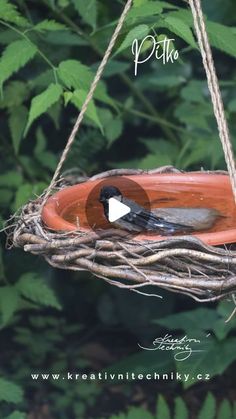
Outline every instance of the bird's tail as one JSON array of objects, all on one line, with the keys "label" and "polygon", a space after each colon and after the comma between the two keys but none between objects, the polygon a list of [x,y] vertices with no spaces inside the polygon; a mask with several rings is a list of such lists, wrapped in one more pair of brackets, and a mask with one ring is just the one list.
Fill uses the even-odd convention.
[{"label": "bird's tail", "polygon": [[191,226],[190,226],[179,224],[165,222],[165,226],[163,229],[159,227],[158,229],[163,236],[167,236],[175,234],[189,234],[193,232],[194,230],[195,229]]}]

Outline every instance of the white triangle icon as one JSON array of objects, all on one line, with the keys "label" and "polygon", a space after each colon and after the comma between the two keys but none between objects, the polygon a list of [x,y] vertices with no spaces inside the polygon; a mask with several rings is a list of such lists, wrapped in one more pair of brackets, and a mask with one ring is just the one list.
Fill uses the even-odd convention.
[{"label": "white triangle icon", "polygon": [[110,222],[113,222],[119,219],[127,214],[131,211],[130,207],[124,204],[118,200],[114,198],[110,198],[108,201],[108,218]]}]

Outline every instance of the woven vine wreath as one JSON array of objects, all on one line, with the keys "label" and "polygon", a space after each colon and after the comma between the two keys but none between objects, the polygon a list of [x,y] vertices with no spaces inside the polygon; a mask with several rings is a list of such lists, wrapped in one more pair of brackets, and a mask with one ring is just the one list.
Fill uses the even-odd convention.
[{"label": "woven vine wreath", "polygon": [[[137,291],[144,286],[156,286],[190,296],[196,300],[204,302],[217,300],[226,296],[236,290],[236,251],[227,248],[208,246],[194,236],[181,236],[169,238],[161,241],[140,241],[127,239],[127,232],[115,229],[99,231],[99,235],[94,232],[88,233],[80,232],[56,233],[49,230],[41,221],[40,208],[44,196],[30,202],[24,207],[22,212],[15,220],[16,224],[13,231],[9,235],[9,240],[16,246],[21,247],[27,252],[43,256],[49,264],[57,268],[73,270],[87,270],[110,283],[119,287],[132,289]],[[139,170],[115,170],[102,173],[91,178],[90,180],[102,179],[114,176],[138,175],[160,173],[179,173],[177,169],[168,166],[146,172]],[[64,178],[62,187],[89,180],[85,178],[71,177],[69,182]],[[214,174],[223,172],[209,172]]]},{"label": "woven vine wreath", "polygon": [[[64,233],[58,233],[51,231],[42,223],[41,212],[43,207],[51,193],[61,187],[58,182],[63,164],[66,159],[87,109],[89,103],[93,96],[128,12],[132,4],[132,0],[128,0],[125,6],[84,103],[70,135],[50,184],[48,188],[42,196],[34,201],[30,201],[14,219],[11,226],[7,227],[8,235],[8,243],[16,247],[21,247],[27,252],[43,256],[49,264],[57,268],[75,270],[86,270],[114,285],[132,290],[147,295],[159,295],[143,293],[142,288],[148,286],[155,286],[183,294],[202,302],[214,301],[232,295],[235,301],[234,293],[236,289],[236,252],[233,248],[208,246],[194,236],[178,236],[158,241],[138,241],[127,238],[127,232],[115,229],[98,232],[84,233],[80,231]],[[195,30],[205,70],[221,141],[233,192],[236,202],[236,170],[230,137],[218,82],[206,29],[200,0],[187,0],[192,12]],[[131,170],[111,171],[94,176],[92,180],[105,178],[116,175],[122,176],[134,174],[151,173],[175,173],[179,171],[172,167],[164,167],[149,172]],[[81,178],[75,180],[63,180],[63,187],[88,180]]]}]

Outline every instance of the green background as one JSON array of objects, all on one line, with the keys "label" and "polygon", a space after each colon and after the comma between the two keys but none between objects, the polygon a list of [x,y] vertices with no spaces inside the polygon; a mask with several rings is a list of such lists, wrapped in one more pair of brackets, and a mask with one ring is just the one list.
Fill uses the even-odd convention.
[{"label": "green background", "polygon": [[[24,253],[19,249],[6,250],[4,233],[1,250],[0,281],[1,361],[0,366],[0,417],[6,419],[105,419],[135,419],[236,418],[235,368],[236,350],[235,317],[229,324],[224,323],[234,307],[231,300],[202,306],[185,297],[158,290],[164,299],[149,298],[112,287],[84,272],[75,273],[50,268],[41,258]],[[75,169],[88,176],[112,168],[133,168],[150,169],[165,165],[173,165],[183,170],[226,169],[201,59],[194,36],[191,14],[184,1],[163,1],[135,0],[106,69],[63,170]],[[14,1],[0,0],[0,87],[1,91],[0,140],[1,165],[0,184],[1,225],[28,200],[41,194],[48,184],[121,12],[124,1],[94,0],[24,0]],[[233,143],[235,147],[236,115],[236,6],[234,0],[214,1],[204,0],[203,6]],[[31,373],[66,373],[105,371],[168,372],[209,373],[212,380],[204,382],[148,381],[122,382],[72,382],[65,380],[31,380]],[[174,46],[181,52],[178,62],[164,65],[153,58],[141,66],[135,78],[131,45],[134,38],[143,39],[148,33],[160,40],[165,35],[175,39]],[[143,351],[137,345],[149,345],[154,338],[166,333],[181,337],[185,334],[202,339],[205,351],[182,362],[177,362],[167,353]]]}]

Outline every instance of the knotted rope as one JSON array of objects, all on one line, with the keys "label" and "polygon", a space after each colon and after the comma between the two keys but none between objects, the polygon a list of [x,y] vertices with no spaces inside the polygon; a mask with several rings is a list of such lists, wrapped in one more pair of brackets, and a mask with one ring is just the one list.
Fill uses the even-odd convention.
[{"label": "knotted rope", "polygon": [[193,17],[196,34],[202,57],[202,59],[207,78],[208,86],[211,96],[215,116],[217,123],[221,142],[230,179],[232,189],[236,203],[236,168],[232,145],[225,113],[220,89],[213,58],[208,36],[204,17],[201,5],[201,0],[188,0],[190,5]]},{"label": "knotted rope", "polygon": [[88,107],[88,106],[94,95],[94,93],[103,73],[112,51],[118,36],[123,26],[123,24],[132,4],[132,0],[128,0],[119,19],[118,23],[110,41],[106,51],[102,60],[99,66],[94,79],[91,85],[90,89],[84,102],[78,117],[74,125],[65,147],[62,154],[51,181],[47,189],[42,202],[41,207],[42,208],[47,200],[60,174],[61,169],[66,159],[76,135],[78,132],[83,119]]}]

